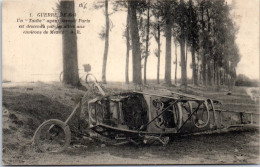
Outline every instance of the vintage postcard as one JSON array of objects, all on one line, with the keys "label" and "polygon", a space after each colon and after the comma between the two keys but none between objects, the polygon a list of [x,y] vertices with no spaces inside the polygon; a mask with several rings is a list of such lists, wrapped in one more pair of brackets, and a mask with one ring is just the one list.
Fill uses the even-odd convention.
[{"label": "vintage postcard", "polygon": [[259,99],[260,95],[259,80],[259,0],[253,0],[127,0],[3,0],[2,5],[2,165],[9,165],[163,165],[196,164],[259,164]]}]

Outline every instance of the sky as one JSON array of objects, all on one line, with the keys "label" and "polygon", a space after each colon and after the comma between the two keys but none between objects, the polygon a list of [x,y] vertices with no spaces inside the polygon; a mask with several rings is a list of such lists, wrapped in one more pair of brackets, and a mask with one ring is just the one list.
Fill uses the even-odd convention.
[{"label": "sky", "polygon": [[259,78],[259,19],[260,21],[259,14],[259,0],[250,0],[246,1],[240,0],[234,0],[236,1],[236,5],[234,10],[235,14],[235,21],[239,28],[239,32],[238,32],[236,41],[238,45],[240,52],[241,56],[241,60],[238,65],[237,71],[238,75],[239,73],[244,74],[251,78],[255,78],[253,79]]},{"label": "sky", "polygon": [[[5,0],[2,5],[2,39],[3,43],[2,50],[2,67],[3,71],[2,78],[5,80],[10,80],[14,82],[31,81],[55,81],[59,80],[59,75],[62,70],[62,44],[61,40],[62,36],[59,34],[23,34],[24,31],[33,29],[26,28],[27,24],[34,25],[41,25],[41,23],[28,23],[28,19],[43,19],[36,14],[47,13],[53,13],[56,6],[57,0]],[[236,5],[233,11],[236,24],[240,27],[236,41],[240,50],[241,60],[238,65],[237,70],[237,74],[244,74],[253,79],[259,79],[259,0],[236,0]],[[82,33],[77,35],[78,43],[78,60],[80,76],[84,75],[83,68],[83,64],[89,64],[93,67],[91,72],[100,80],[101,78],[103,51],[104,53],[104,41],[100,39],[98,34],[100,33],[105,24],[104,11],[103,9],[96,10],[91,7],[91,0],[75,0],[76,19],[87,20],[91,22],[79,23],[85,27],[79,29]],[[126,23],[126,12],[117,12],[110,15],[111,22],[113,26],[110,33],[110,40],[107,67],[107,81],[124,81],[125,75],[125,70],[126,48],[125,40],[122,36]],[[150,55],[148,59],[147,70],[147,79],[156,79],[156,69],[157,59],[154,54],[156,47],[156,42],[152,39],[150,49]],[[160,78],[164,79],[165,38],[162,38]],[[130,57],[130,67],[129,71],[130,75],[130,80],[132,79],[131,56]],[[173,46],[172,51],[172,61],[175,60],[175,49]],[[188,77],[191,77],[191,69],[188,65]],[[175,69],[172,65],[172,78],[174,78]],[[178,60],[180,60],[179,53],[180,47],[177,48]],[[190,53],[188,55],[188,64],[191,63]],[[180,66],[178,66],[178,77],[180,77]],[[45,20],[55,20],[55,18],[51,17]],[[228,0],[228,4],[232,3],[232,0]],[[24,24],[25,28],[18,28]],[[46,27],[51,24],[44,23]],[[83,4],[86,8],[83,7],[79,4]],[[111,7],[109,12],[112,12]]]}]

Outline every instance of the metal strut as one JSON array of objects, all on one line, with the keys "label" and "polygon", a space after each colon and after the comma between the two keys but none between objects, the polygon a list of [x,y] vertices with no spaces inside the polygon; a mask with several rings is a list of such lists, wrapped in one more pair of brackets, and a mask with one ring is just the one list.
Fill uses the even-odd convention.
[{"label": "metal strut", "polygon": [[180,132],[180,131],[187,122],[189,120],[190,120],[194,113],[198,111],[200,106],[202,106],[200,105],[204,103],[204,101],[202,102],[201,100],[198,106],[189,116],[184,122],[181,127],[177,130],[177,133]]},{"label": "metal strut", "polygon": [[140,131],[144,128],[146,127],[156,119],[160,116],[167,110],[178,102],[178,100],[175,100],[172,104],[167,107],[160,113],[155,117],[147,123],[144,125],[140,127],[138,131]]}]

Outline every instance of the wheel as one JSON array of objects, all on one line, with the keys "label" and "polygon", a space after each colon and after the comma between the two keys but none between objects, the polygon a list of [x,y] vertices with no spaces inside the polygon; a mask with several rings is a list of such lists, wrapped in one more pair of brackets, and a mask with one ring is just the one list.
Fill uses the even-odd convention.
[{"label": "wheel", "polygon": [[33,137],[33,145],[38,149],[43,152],[60,152],[64,150],[69,146],[71,139],[71,134],[69,126],[63,122],[59,120],[55,119],[51,119],[44,122],[38,127]]},{"label": "wheel", "polygon": [[185,122],[189,117],[192,112],[193,108],[192,107],[192,102],[188,101],[187,102],[182,104],[182,108],[184,108],[185,109],[183,113],[183,121]]},{"label": "wheel", "polygon": [[[176,103],[178,104],[175,104],[170,108],[167,110],[170,111],[172,114],[172,118],[169,119],[173,120],[174,124],[174,128],[177,127],[179,129],[182,125],[183,114],[182,113],[182,108],[180,104],[181,103]],[[156,126],[163,129],[166,127],[167,127],[167,123],[165,123],[165,120],[163,115],[160,115],[156,120]],[[157,114],[160,114],[160,111],[161,113],[163,109],[164,111],[164,106],[162,102],[154,100],[152,103],[153,103],[154,107],[158,108],[157,109]]]},{"label": "wheel", "polygon": [[208,106],[206,102],[206,101],[202,103],[202,107],[201,105],[200,107],[192,116],[192,121],[194,125],[198,128],[202,128],[208,125],[210,117],[209,112]]},{"label": "wheel", "polygon": [[177,125],[178,130],[182,125],[183,116],[181,104],[180,103],[176,103],[178,104],[174,105],[174,107],[172,111],[173,111],[174,120],[176,127]]},{"label": "wheel", "polygon": [[86,77],[85,81],[87,85],[95,91],[99,91],[100,94],[105,95],[104,89],[105,90],[102,84],[100,82],[99,84],[95,76],[89,73],[86,75]]},{"label": "wheel", "polygon": [[97,84],[97,80],[94,75],[93,75],[89,73],[86,75],[85,82],[90,88],[91,88],[96,91],[98,90],[98,89],[95,84],[96,82]]},{"label": "wheel", "polygon": [[91,82],[93,85],[93,82],[96,82],[97,84],[97,80],[95,76],[89,73],[86,75],[85,83],[86,82],[90,87],[91,85],[90,86]]}]

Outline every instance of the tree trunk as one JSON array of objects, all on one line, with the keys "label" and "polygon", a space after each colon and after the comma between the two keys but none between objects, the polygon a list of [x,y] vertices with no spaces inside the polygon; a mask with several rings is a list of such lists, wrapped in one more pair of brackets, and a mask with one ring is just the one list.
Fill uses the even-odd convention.
[{"label": "tree trunk", "polygon": [[177,85],[177,69],[178,65],[177,52],[177,42],[175,42],[175,85]]},{"label": "tree trunk", "polygon": [[[211,44],[208,44],[208,48],[209,56],[207,61],[208,71],[207,69],[208,81],[208,85],[211,86],[212,86],[212,79],[211,64],[211,56],[212,50],[211,52],[209,45]],[[208,34],[211,34],[211,26],[210,21],[211,19],[209,13],[209,9],[207,9],[207,14],[208,22],[207,20],[208,26]]]},{"label": "tree trunk", "polygon": [[126,84],[129,84],[129,55],[130,47],[130,43],[129,39],[130,41],[129,34],[129,11],[127,14],[127,19],[126,34],[126,49],[127,47],[126,54],[126,59],[125,74],[125,80]]},{"label": "tree trunk", "polygon": [[161,52],[160,46],[161,48],[160,39],[160,25],[158,22],[158,42],[157,40],[158,48],[158,55],[157,70],[157,84],[161,83],[160,82],[159,73],[160,75],[160,50]]},{"label": "tree trunk", "polygon": [[208,85],[211,86],[212,86],[212,80],[211,67],[211,61],[208,61],[208,65],[207,63],[208,69],[208,73],[207,71],[208,77]]},{"label": "tree trunk", "polygon": [[231,66],[232,72],[231,76],[230,80],[231,78],[230,83],[230,88],[229,89],[230,91],[234,89],[233,88],[235,84],[236,75],[236,71],[235,67]]},{"label": "tree trunk", "polygon": [[105,46],[103,59],[102,74],[102,82],[105,83],[106,83],[106,72],[107,58],[108,54],[109,40],[109,23],[108,8],[108,0],[105,0],[105,11],[106,23],[106,27],[105,42]]},{"label": "tree trunk", "polygon": [[144,64],[144,84],[146,84],[146,75],[147,65],[147,61],[149,54],[149,38],[150,22],[150,10],[149,5],[150,5],[148,1],[147,17],[147,25],[146,29],[147,27],[146,34],[147,32],[146,37],[146,50]]},{"label": "tree trunk", "polygon": [[213,82],[216,86],[217,83],[216,82],[216,61],[217,60],[213,59]]},{"label": "tree trunk", "polygon": [[188,51],[187,53],[188,48],[188,44],[186,40],[186,44],[185,55],[185,67],[187,72],[187,57]]},{"label": "tree trunk", "polygon": [[[185,42],[186,44],[185,40],[186,36],[185,35],[185,27],[183,25],[179,28],[181,29],[180,40],[181,62],[181,78],[182,82],[181,85],[184,85],[186,88],[187,84],[187,77],[186,62],[185,47]],[[184,1],[184,0],[180,0],[180,4],[183,10],[184,7],[185,9],[184,4],[185,6]]]},{"label": "tree trunk", "polygon": [[[63,65],[63,81],[65,84],[69,84],[74,86],[78,86],[82,85],[80,83],[78,71],[78,67],[77,48],[77,40],[75,22],[75,16],[70,16],[72,17],[66,17],[65,19],[67,20],[71,20],[71,22],[62,22],[62,25],[64,33],[62,35],[62,45]],[[60,2],[60,9],[61,13],[66,13],[66,14],[70,13],[74,14],[75,12],[75,6],[74,1],[70,1],[62,0]],[[61,18],[62,21],[64,18],[62,17]],[[70,28],[66,28],[66,27],[70,26]]]},{"label": "tree trunk", "polygon": [[202,70],[202,65],[200,65],[199,72],[199,79],[200,83],[203,83]]},{"label": "tree trunk", "polygon": [[201,71],[200,73],[201,68],[200,70],[201,64],[200,66],[201,63],[200,56],[198,55],[194,57],[198,58],[196,59],[197,61],[196,65],[197,63],[196,68],[196,72],[198,80],[198,85],[200,85],[201,81]]},{"label": "tree trunk", "polygon": [[227,74],[225,70],[223,71],[224,75],[223,80],[224,85],[227,85]]},{"label": "tree trunk", "polygon": [[226,73],[225,75],[225,70],[222,70],[221,73],[220,78],[221,76],[221,85],[225,85],[225,80],[226,76],[225,78]]},{"label": "tree trunk", "polygon": [[206,85],[206,56],[207,55],[203,54],[202,59],[202,75],[203,85],[207,86]]},{"label": "tree trunk", "polygon": [[216,78],[217,85],[219,88],[220,84],[220,68],[217,68],[216,71],[217,74],[215,75],[217,75]]},{"label": "tree trunk", "polygon": [[192,69],[193,83],[194,85],[198,86],[198,78],[196,68],[195,52],[195,49],[192,47],[194,46],[191,47],[192,61]]},{"label": "tree trunk", "polygon": [[130,30],[132,45],[132,52],[133,76],[133,83],[138,84],[142,84],[141,65],[141,58],[140,43],[139,39],[137,18],[136,13],[137,3],[136,1],[128,0],[128,9],[130,12]]},{"label": "tree trunk", "polygon": [[[201,61],[202,65],[202,70],[201,68],[202,75],[203,85],[206,85],[206,54],[204,53],[203,52]],[[205,31],[205,27],[204,16],[204,7],[202,4],[201,11],[202,26],[202,33],[206,32]]]},{"label": "tree trunk", "polygon": [[182,82],[181,85],[187,86],[187,74],[186,69],[185,54],[185,41],[184,37],[180,39],[180,44],[181,60],[181,78]]},{"label": "tree trunk", "polygon": [[227,61],[227,67],[226,72],[226,76],[225,81],[226,79],[226,85],[229,85],[229,80],[230,70],[229,61]]},{"label": "tree trunk", "polygon": [[166,38],[166,47],[165,64],[165,81],[167,85],[171,85],[171,39],[172,29],[171,31],[172,25],[172,19],[170,11],[170,6],[169,1],[166,1],[165,7],[166,19],[166,28],[165,32]]},{"label": "tree trunk", "polygon": [[147,62],[147,58],[149,57],[145,56],[144,61],[144,84],[146,84],[146,72]]}]

